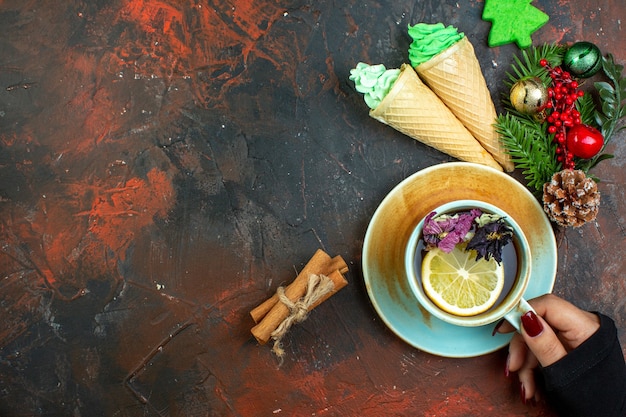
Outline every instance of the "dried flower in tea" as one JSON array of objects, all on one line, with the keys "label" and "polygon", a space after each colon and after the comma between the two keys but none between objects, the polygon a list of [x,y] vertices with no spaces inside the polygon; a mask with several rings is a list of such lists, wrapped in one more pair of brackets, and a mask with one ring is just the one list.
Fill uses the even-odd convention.
[{"label": "dried flower in tea", "polygon": [[478,227],[468,244],[466,250],[475,250],[477,253],[477,260],[484,258],[488,261],[492,257],[500,264],[502,261],[502,251],[503,247],[512,241],[513,233],[512,228],[505,223],[502,217],[498,218],[494,220],[492,216],[487,222],[483,222],[483,225]]},{"label": "dried flower in tea", "polygon": [[457,213],[453,215],[447,215],[445,214],[438,216],[436,212],[432,212],[424,219],[423,234],[424,241],[426,244],[427,248],[437,247],[447,253],[451,252],[457,244],[463,242],[472,228],[475,219],[481,216],[482,212],[476,208],[469,211]]},{"label": "dried flower in tea", "polygon": [[423,233],[423,239],[427,250],[438,248],[446,253],[450,253],[457,244],[468,242],[466,251],[473,250],[477,252],[476,260],[483,258],[488,261],[493,257],[500,265],[502,261],[502,248],[512,241],[513,229],[505,223],[503,217],[497,214],[484,213],[475,208],[468,211],[439,215],[435,212],[429,213],[424,220]]}]

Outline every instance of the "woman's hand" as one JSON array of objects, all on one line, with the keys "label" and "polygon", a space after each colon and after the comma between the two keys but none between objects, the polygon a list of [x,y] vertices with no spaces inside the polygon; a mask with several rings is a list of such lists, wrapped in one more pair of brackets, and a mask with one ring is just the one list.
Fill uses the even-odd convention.
[{"label": "woman's hand", "polygon": [[[522,316],[522,325],[521,334],[515,334],[509,345],[509,354],[505,371],[507,375],[511,372],[517,372],[520,383],[521,397],[524,402],[531,399],[539,399],[533,370],[540,364],[545,367],[555,363],[581,344],[597,331],[600,326],[600,320],[597,315],[580,309],[572,304],[552,294],[548,294],[529,301],[537,313],[529,312]],[[514,328],[507,322],[503,322],[495,331],[502,333],[513,332]]]}]

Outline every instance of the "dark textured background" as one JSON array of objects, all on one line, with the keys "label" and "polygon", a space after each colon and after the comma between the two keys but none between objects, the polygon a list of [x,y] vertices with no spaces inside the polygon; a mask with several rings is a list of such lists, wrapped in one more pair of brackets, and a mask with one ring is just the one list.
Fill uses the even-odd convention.
[{"label": "dark textured background", "polygon": [[[451,159],[369,118],[365,104],[347,77],[359,60],[396,67],[407,60],[407,24],[439,21],[457,26],[473,42],[494,99],[504,92],[503,80],[517,46],[487,47],[490,24],[481,20],[482,1],[296,1],[138,0],[56,1],[0,0],[0,411],[1,416],[366,416],[399,415],[459,417],[468,415],[553,416],[545,404],[529,407],[521,404],[516,378],[504,378],[505,350],[474,359],[446,359],[423,353],[403,343],[380,322],[366,295],[360,265],[363,239],[370,217],[389,189],[417,170]],[[609,149],[617,158],[601,163],[594,173],[601,178],[602,206],[597,222],[559,233],[559,266],[555,292],[586,308],[604,311],[616,318],[622,343],[626,347],[626,285],[624,279],[624,133],[618,134]],[[248,311],[292,279],[318,247],[348,260],[350,284],[287,334],[285,362],[280,369],[268,346],[259,346],[251,336]],[[626,62],[625,9],[619,0],[539,1],[532,3],[550,16],[550,22],[533,36],[534,43],[588,40]]]}]

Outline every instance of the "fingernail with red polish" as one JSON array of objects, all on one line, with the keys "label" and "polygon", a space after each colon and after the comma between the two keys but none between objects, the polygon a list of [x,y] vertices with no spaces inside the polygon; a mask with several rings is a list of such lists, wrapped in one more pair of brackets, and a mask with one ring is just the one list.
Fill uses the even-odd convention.
[{"label": "fingernail with red polish", "polygon": [[520,395],[522,402],[526,405],[527,403],[525,387],[524,387],[523,383],[520,383]]},{"label": "fingernail with red polish", "polygon": [[499,329],[502,325],[504,323],[505,319],[501,319],[495,326],[492,332],[492,336],[495,336]]},{"label": "fingernail with red polish", "polygon": [[543,331],[543,326],[536,315],[533,311],[529,311],[521,316],[521,320],[523,327],[527,334],[531,337],[535,337],[540,335]]}]

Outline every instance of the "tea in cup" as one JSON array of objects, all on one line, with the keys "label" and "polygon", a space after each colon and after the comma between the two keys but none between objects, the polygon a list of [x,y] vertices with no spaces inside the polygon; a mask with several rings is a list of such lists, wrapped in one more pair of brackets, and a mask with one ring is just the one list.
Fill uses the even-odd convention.
[{"label": "tea in cup", "polygon": [[528,242],[521,228],[506,212],[491,204],[477,200],[456,200],[440,206],[419,222],[410,236],[405,253],[405,268],[411,289],[420,304],[432,315],[446,322],[461,326],[483,326],[505,318],[519,331],[522,315],[533,308],[522,298],[530,280],[531,256]]}]

